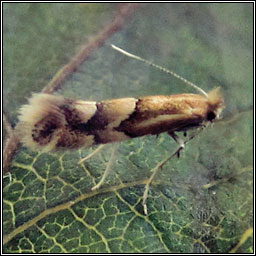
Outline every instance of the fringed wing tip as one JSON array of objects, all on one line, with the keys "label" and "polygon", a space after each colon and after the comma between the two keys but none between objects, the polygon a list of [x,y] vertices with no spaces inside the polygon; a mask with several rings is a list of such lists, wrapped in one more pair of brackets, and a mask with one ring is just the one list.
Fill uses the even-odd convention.
[{"label": "fringed wing tip", "polygon": [[40,130],[45,124],[45,123],[55,119],[59,124],[63,118],[63,117],[58,107],[63,101],[65,99],[61,96],[56,96],[47,94],[39,93],[34,93],[30,99],[28,100],[28,104],[22,106],[19,112],[19,122],[15,130],[16,135],[20,141],[31,149],[35,151],[52,151],[56,143],[56,138],[51,138],[53,139],[46,144],[48,145],[41,145],[34,140],[33,136],[37,135],[36,133],[40,132]]}]

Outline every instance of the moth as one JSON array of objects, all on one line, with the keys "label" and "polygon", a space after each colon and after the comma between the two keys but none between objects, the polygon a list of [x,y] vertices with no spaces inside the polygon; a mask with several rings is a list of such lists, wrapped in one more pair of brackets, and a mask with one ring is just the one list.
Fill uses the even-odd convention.
[{"label": "moth", "polygon": [[[120,48],[112,45],[114,49],[130,57],[144,62],[172,75],[188,84],[196,89],[200,94],[185,93],[173,95],[166,95],[148,96],[136,98],[127,98],[113,99],[96,102],[96,101],[75,100],[54,95],[39,93],[32,95],[28,104],[21,107],[19,118],[19,123],[16,130],[21,142],[31,149],[37,151],[51,151],[73,149],[122,141],[147,135],[157,135],[161,133],[166,132],[178,143],[179,147],[177,152],[184,148],[184,142],[178,137],[177,132],[184,132],[193,128],[204,127],[209,123],[216,121],[219,117],[224,107],[224,101],[219,87],[207,93],[194,84],[181,77],[174,72],[166,69],[148,61],[140,57],[127,52]],[[99,188],[109,172],[110,167],[107,167],[102,179],[93,189]],[[144,205],[144,211],[147,211]]]}]

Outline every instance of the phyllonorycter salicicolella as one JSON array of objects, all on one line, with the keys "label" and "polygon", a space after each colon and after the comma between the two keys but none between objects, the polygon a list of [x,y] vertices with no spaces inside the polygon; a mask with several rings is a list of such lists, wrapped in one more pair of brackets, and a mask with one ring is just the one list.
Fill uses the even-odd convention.
[{"label": "phyllonorycter salicicolella", "polygon": [[[218,119],[224,107],[224,101],[219,87],[214,89],[208,93],[175,73],[112,45],[113,48],[121,53],[155,67],[174,76],[199,91],[202,95],[187,93],[172,95],[164,95],[148,96],[137,98],[127,98],[113,99],[96,102],[94,101],[74,100],[60,96],[40,93],[34,94],[29,100],[29,104],[21,107],[19,118],[19,124],[17,125],[16,132],[21,142],[31,149],[37,151],[55,151],[59,149],[77,149],[83,147],[90,147],[94,145],[101,145],[94,152],[79,162],[80,164],[99,151],[104,144],[118,142],[146,135],[157,135],[166,131],[178,144],[177,150],[171,156],[164,160],[155,167],[151,176],[147,183],[143,198],[143,205],[145,214],[147,214],[146,200],[147,198],[149,187],[158,169],[167,161],[175,155],[179,156],[180,152],[184,147],[185,143],[189,141],[191,137],[184,142],[175,132],[185,132],[190,129],[206,127],[210,123]],[[92,190],[97,189],[102,185],[110,170],[110,166],[114,153],[114,148],[104,173],[100,181]]]}]

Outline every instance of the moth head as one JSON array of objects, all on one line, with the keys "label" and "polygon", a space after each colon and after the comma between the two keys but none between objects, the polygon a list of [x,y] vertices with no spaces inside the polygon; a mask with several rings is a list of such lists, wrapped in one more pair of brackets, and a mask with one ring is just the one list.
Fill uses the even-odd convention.
[{"label": "moth head", "polygon": [[211,122],[217,119],[219,119],[220,115],[222,112],[225,106],[224,105],[224,100],[220,90],[220,87],[217,87],[209,92],[208,95],[208,99],[209,105],[207,114],[206,119]]}]

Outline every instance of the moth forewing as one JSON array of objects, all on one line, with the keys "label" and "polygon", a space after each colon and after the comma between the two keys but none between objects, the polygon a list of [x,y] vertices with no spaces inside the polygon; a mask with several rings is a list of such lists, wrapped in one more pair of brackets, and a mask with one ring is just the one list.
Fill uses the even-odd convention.
[{"label": "moth forewing", "polygon": [[220,89],[216,88],[209,93],[207,97],[196,94],[186,94],[149,96],[138,98],[127,98],[108,100],[99,102],[81,101],[66,99],[62,97],[45,94],[34,94],[30,100],[28,105],[23,106],[20,111],[20,122],[16,129],[19,137],[24,144],[34,150],[52,151],[62,149],[76,149],[82,147],[88,147],[99,144],[103,144],[121,141],[146,135],[156,135],[165,132],[175,132],[187,130],[191,128],[199,127],[206,122],[211,122],[218,118],[223,106],[223,100],[220,93]]},{"label": "moth forewing", "polygon": [[[148,96],[137,98],[126,98],[105,100],[100,102],[68,99],[61,96],[57,96],[41,93],[35,94],[29,99],[29,103],[20,109],[19,122],[16,128],[16,132],[21,141],[27,146],[33,150],[53,151],[57,150],[76,149],[83,147],[88,147],[121,141],[147,135],[157,135],[166,131],[177,142],[179,146],[174,155],[178,155],[183,148],[185,143],[177,136],[176,132],[189,130],[190,129],[204,126],[208,123],[218,119],[221,112],[224,107],[224,102],[219,87],[210,91],[207,95],[202,89],[173,72],[127,52],[115,46],[111,46],[115,49],[128,56],[144,62],[176,77],[199,91],[202,95],[187,93],[172,95],[162,95]],[[93,189],[99,188],[105,179],[110,170],[110,165],[107,165],[106,170],[101,180]],[[148,182],[147,187],[150,184],[158,168],[154,168],[154,172]],[[146,202],[147,192],[144,196],[143,202]],[[114,153],[110,155],[112,159]]]}]

